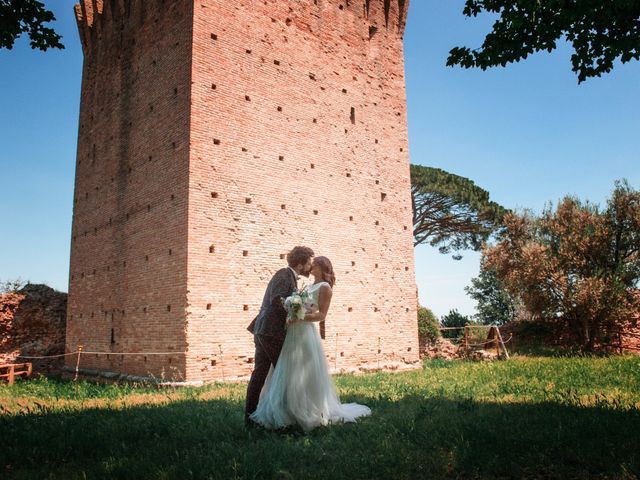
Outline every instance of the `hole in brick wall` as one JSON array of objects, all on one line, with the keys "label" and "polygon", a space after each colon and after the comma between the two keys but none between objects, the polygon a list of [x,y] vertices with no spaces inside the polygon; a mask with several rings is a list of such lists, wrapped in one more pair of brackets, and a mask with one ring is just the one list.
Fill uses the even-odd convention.
[{"label": "hole in brick wall", "polygon": [[377,31],[377,27],[373,25],[372,25],[370,26],[369,27],[369,39],[371,40]]},{"label": "hole in brick wall", "polygon": [[217,85],[212,83],[211,88],[211,89],[215,90],[217,87]]},{"label": "hole in brick wall", "polygon": [[353,221],[353,216],[350,216],[349,219],[351,221]]},{"label": "hole in brick wall", "polygon": [[149,162],[151,162],[153,157],[151,156],[153,155],[149,155],[148,158]]},{"label": "hole in brick wall", "polygon": [[129,213],[126,213],[126,217],[125,215],[127,221],[129,218]]},{"label": "hole in brick wall", "polygon": [[375,267],[376,268],[378,268],[378,264],[376,262]]},{"label": "hole in brick wall", "polygon": [[115,343],[115,335],[113,327],[111,330],[110,341],[110,343],[113,344]]},{"label": "hole in brick wall", "polygon": [[218,38],[216,34],[212,33],[211,34],[211,39],[213,40],[217,40]]},{"label": "hole in brick wall", "polygon": [[312,162],[310,165],[311,170],[312,169],[316,168],[315,167],[315,166]]},{"label": "hole in brick wall", "polygon": [[346,173],[346,177],[350,178],[351,177],[351,173]]},{"label": "hole in brick wall", "polygon": [[167,305],[167,311],[170,312],[171,310],[171,305]]},{"label": "hole in brick wall", "polygon": [[286,205],[285,204],[281,204],[281,208],[282,210],[286,209]]},{"label": "hole in brick wall", "polygon": [[406,231],[408,228],[409,227],[405,226],[402,228]]},{"label": "hole in brick wall", "polygon": [[283,161],[284,160],[284,156],[280,155],[279,158],[280,161]]},{"label": "hole in brick wall", "polygon": [[172,200],[176,199],[175,198],[175,196],[173,193],[170,198]]},{"label": "hole in brick wall", "polygon": [[351,107],[350,118],[352,124],[354,124],[356,123],[355,114],[355,108],[353,107]]},{"label": "hole in brick wall", "polygon": [[347,89],[342,88],[344,89],[341,90],[343,91],[341,92],[346,94],[347,93]]},{"label": "hole in brick wall", "polygon": [[405,151],[404,150],[401,146],[400,151],[401,152]]},{"label": "hole in brick wall", "polygon": [[149,261],[149,257],[147,254],[145,257],[145,261]]},{"label": "hole in brick wall", "polygon": [[313,118],[313,123],[316,124],[317,124],[317,118]]},{"label": "hole in brick wall", "polygon": [[245,95],[245,100],[247,101],[251,101],[250,97],[249,95]]},{"label": "hole in brick wall", "polygon": [[348,133],[348,129],[345,128],[344,133],[347,134]]},{"label": "hole in brick wall", "polygon": [[282,107],[280,106],[278,106],[277,109],[278,112],[282,112]]},{"label": "hole in brick wall", "polygon": [[351,261],[351,265],[354,266],[355,266],[355,261]]},{"label": "hole in brick wall", "polygon": [[248,54],[251,54],[252,52],[252,50],[251,49],[247,49],[244,51]]},{"label": "hole in brick wall", "polygon": [[174,94],[177,94],[178,92],[178,88],[174,88]]},{"label": "hole in brick wall", "polygon": [[246,199],[245,197],[245,203],[248,204],[252,203],[252,199],[247,197]]},{"label": "hole in brick wall", "polygon": [[378,139],[375,139],[375,144],[378,144],[379,143]]},{"label": "hole in brick wall", "polygon": [[214,198],[218,198],[218,193],[216,192],[211,192],[211,197]]},{"label": "hole in brick wall", "polygon": [[374,312],[379,312],[379,311],[378,307],[374,307]]},{"label": "hole in brick wall", "polygon": [[287,26],[290,26],[292,22],[292,19],[290,18],[286,18],[285,22]]},{"label": "hole in brick wall", "polygon": [[249,310],[249,306],[247,305],[243,305],[243,309],[244,311],[248,311]]},{"label": "hole in brick wall", "polygon": [[344,357],[344,352],[340,352],[340,356],[343,357]]},{"label": "hole in brick wall", "polygon": [[276,65],[280,65],[280,61],[278,60],[274,60],[274,64]]},{"label": "hole in brick wall", "polygon": [[97,234],[98,230],[98,229],[96,226],[94,229],[94,234]]},{"label": "hole in brick wall", "polygon": [[247,152],[248,151],[247,148],[243,147],[241,148],[242,152]]},{"label": "hole in brick wall", "polygon": [[149,212],[151,209],[151,205],[147,205],[147,211]]},{"label": "hole in brick wall", "polygon": [[405,271],[408,271],[409,269],[409,268],[407,265],[405,268]]},{"label": "hole in brick wall", "polygon": [[211,359],[211,366],[215,366],[217,362],[216,361],[214,358],[212,361]]},{"label": "hole in brick wall", "polygon": [[123,261],[123,267],[126,267],[127,266],[127,262],[125,261]]},{"label": "hole in brick wall", "polygon": [[211,310],[212,303],[211,305],[211,303],[207,303],[209,304],[206,304],[206,310]]},{"label": "hole in brick wall", "polygon": [[343,5],[339,5],[339,9],[342,10],[343,10],[344,6]]},{"label": "hole in brick wall", "polygon": [[379,221],[377,219],[375,222],[376,227],[377,226],[379,225]]},{"label": "hole in brick wall", "polygon": [[318,215],[318,210],[315,210],[313,211],[314,215]]},{"label": "hole in brick wall", "polygon": [[375,184],[378,185],[379,184],[379,180],[375,180]]},{"label": "hole in brick wall", "polygon": [[129,167],[128,169],[128,173],[131,173],[132,171],[132,167]]},{"label": "hole in brick wall", "polygon": [[408,307],[404,309],[406,310],[404,311],[409,312],[409,308]]},{"label": "hole in brick wall", "polygon": [[348,307],[348,312],[352,312],[353,310],[353,308],[352,307]]},{"label": "hole in brick wall", "polygon": [[243,256],[246,257],[247,257],[249,252],[246,250],[243,251]]},{"label": "hole in brick wall", "polygon": [[316,79],[315,74],[311,73],[309,73],[309,77],[310,79],[315,81]]},{"label": "hole in brick wall", "polygon": [[214,139],[213,141],[214,145],[220,145],[220,140],[218,139]]},{"label": "hole in brick wall", "polygon": [[285,259],[285,254],[280,254],[280,259]]},{"label": "hole in brick wall", "polygon": [[382,192],[381,193],[381,201],[384,201],[386,199],[387,195],[386,193]]},{"label": "hole in brick wall", "polygon": [[147,313],[147,307],[143,307],[143,313]]},{"label": "hole in brick wall", "polygon": [[409,352],[413,349],[410,347],[408,347],[407,350]]},{"label": "hole in brick wall", "polygon": [[168,253],[171,257],[172,253],[172,249],[169,249]]},{"label": "hole in brick wall", "polygon": [[211,245],[209,248],[209,253],[215,253],[215,246]]}]

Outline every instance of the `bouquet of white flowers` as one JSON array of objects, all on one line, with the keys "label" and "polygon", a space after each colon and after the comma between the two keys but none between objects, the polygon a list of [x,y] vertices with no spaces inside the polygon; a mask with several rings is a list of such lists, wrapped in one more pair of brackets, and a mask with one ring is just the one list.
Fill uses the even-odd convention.
[{"label": "bouquet of white flowers", "polygon": [[307,305],[309,298],[309,293],[305,286],[299,290],[294,291],[290,296],[285,299],[284,304],[285,308],[287,311],[287,325],[298,320],[303,320],[306,313],[305,303]]}]

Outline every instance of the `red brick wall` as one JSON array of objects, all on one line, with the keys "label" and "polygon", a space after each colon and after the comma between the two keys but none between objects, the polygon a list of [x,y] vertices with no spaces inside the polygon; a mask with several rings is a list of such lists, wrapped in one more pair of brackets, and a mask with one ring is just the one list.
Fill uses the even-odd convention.
[{"label": "red brick wall", "polygon": [[[89,43],[83,88],[76,197],[102,180],[84,162],[92,147],[117,149],[101,158],[114,171],[121,172],[124,189],[110,210],[116,215],[142,205],[135,224],[131,217],[108,231],[74,239],[70,307],[75,309],[67,346],[93,341],[98,349],[109,348],[110,324],[119,323],[118,349],[187,349],[182,372],[186,380],[209,380],[245,376],[252,370],[253,343],[245,327],[257,313],[268,278],[286,263],[282,257],[293,245],[304,244],[332,260],[338,278],[326,327],[325,348],[332,368],[396,367],[418,361],[415,276],[413,258],[410,187],[402,35],[408,2],[314,0],[304,1],[197,0],[192,6],[150,7],[158,2],[144,2],[148,11],[129,16],[142,23],[124,28],[137,42],[117,45],[111,33]],[[124,51],[130,50],[134,67],[127,78],[93,98],[87,72],[93,65],[122,77]],[[85,228],[81,222],[103,218],[106,212],[80,197],[74,212],[74,236]],[[99,104],[125,86],[130,103],[121,100],[108,120],[99,117]],[[161,360],[153,366],[146,364],[95,365],[136,373],[159,372]],[[87,280],[86,271],[99,259],[115,266],[111,274]],[[97,297],[117,311],[113,321],[95,316]],[[136,174],[118,166],[139,158],[144,167],[132,188]],[[146,199],[156,194],[163,209],[144,210]],[[148,150],[155,150],[153,162],[144,162]],[[139,313],[143,305],[154,309],[153,315]],[[167,141],[177,141],[176,150],[166,149]],[[132,10],[140,9],[139,1],[132,1]],[[173,247],[171,259],[163,253]],[[172,303],[172,312],[161,311]],[[182,89],[191,84],[190,95]]]}]

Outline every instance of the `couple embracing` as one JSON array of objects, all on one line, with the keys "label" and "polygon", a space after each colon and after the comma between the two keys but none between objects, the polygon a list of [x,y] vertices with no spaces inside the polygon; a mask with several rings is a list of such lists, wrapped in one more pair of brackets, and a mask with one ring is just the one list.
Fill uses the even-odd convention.
[{"label": "couple embracing", "polygon": [[[329,372],[320,336],[315,323],[325,320],[331,301],[335,277],[332,265],[327,257],[315,257],[311,248],[298,246],[291,250],[287,256],[288,267],[278,271],[270,281],[266,289],[260,312],[247,329],[254,334],[255,352],[255,366],[247,390],[245,413],[246,426],[260,425],[269,429],[278,429],[296,425],[307,432],[318,426],[339,422],[352,422],[371,413],[368,407],[354,403],[341,404]],[[287,301],[297,290],[297,281],[300,275],[307,277],[311,274],[315,282],[304,291],[304,315],[292,315],[292,308]]]}]

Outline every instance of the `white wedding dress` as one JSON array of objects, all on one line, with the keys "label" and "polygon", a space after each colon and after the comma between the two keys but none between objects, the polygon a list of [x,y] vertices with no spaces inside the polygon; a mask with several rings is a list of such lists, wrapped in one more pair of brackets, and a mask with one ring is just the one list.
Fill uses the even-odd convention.
[{"label": "white wedding dress", "polygon": [[[272,367],[265,382],[257,409],[249,418],[268,429],[276,429],[298,424],[307,432],[318,426],[341,422],[354,422],[357,418],[371,414],[371,410],[366,406],[353,403],[341,404],[328,369],[326,358],[316,324],[312,322],[299,322],[288,326],[284,343],[275,369]],[[321,282],[312,285],[309,289],[311,305],[307,305],[311,312],[317,311],[318,298],[321,285],[326,282]]]}]

